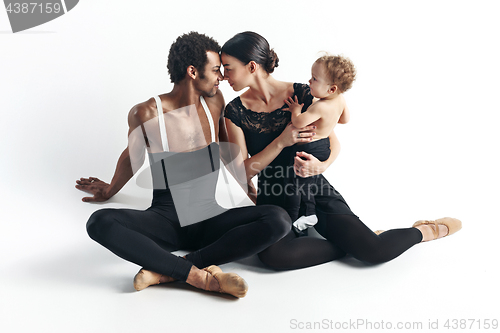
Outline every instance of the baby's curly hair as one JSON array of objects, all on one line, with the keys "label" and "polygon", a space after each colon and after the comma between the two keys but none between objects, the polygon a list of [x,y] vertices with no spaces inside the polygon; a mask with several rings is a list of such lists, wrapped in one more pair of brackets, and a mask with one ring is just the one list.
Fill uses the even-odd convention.
[{"label": "baby's curly hair", "polygon": [[326,54],[316,60],[316,63],[320,63],[324,64],[326,71],[327,75],[330,79],[333,84],[337,85],[340,93],[344,92],[351,88],[356,76],[356,70],[352,62],[349,58],[338,55],[334,55]]},{"label": "baby's curly hair", "polygon": [[193,31],[179,36],[171,46],[168,57],[167,67],[170,77],[172,83],[178,83],[185,78],[187,66],[194,66],[200,73],[200,77],[204,79],[204,66],[207,64],[208,60],[206,53],[209,51],[219,53],[221,48],[219,44],[212,38],[200,33]]}]

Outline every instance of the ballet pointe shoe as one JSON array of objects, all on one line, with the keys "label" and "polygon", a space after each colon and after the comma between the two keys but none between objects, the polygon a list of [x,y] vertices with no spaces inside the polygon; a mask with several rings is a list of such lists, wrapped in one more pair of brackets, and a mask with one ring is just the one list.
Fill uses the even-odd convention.
[{"label": "ballet pointe shoe", "polygon": [[448,232],[444,237],[454,234],[462,228],[462,222],[454,218],[446,217],[444,218],[438,219],[434,221],[430,220],[420,220],[414,223],[413,227],[424,225],[434,225],[434,228],[431,228],[433,232],[434,236],[433,240],[438,238],[439,229],[439,225],[444,225],[448,228]]},{"label": "ballet pointe shoe", "polygon": [[[202,269],[207,272],[218,282],[219,286],[218,293],[224,293],[232,295],[238,298],[243,298],[246,294],[248,290],[248,285],[245,280],[235,273],[223,273],[222,270],[217,266],[213,265]],[[209,284],[211,279],[207,275],[205,290],[209,290]]]},{"label": "ballet pointe shoe", "polygon": [[134,280],[134,288],[138,291],[140,291],[151,285],[155,285],[160,284],[160,280],[162,276],[162,274],[161,274],[146,270],[143,268],[135,275]]}]

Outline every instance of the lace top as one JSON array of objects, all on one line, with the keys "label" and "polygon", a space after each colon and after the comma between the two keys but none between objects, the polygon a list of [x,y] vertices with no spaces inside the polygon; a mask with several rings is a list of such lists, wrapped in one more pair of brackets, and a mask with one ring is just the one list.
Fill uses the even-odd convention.
[{"label": "lace top", "polygon": [[[243,130],[245,137],[248,151],[250,155],[255,155],[261,151],[277,137],[278,137],[291,120],[291,112],[282,110],[288,106],[285,104],[280,108],[270,112],[256,112],[246,108],[242,103],[239,96],[226,105],[224,116],[229,119],[237,126]],[[294,96],[297,96],[299,104],[304,103],[302,113],[312,104],[313,97],[310,93],[310,89],[307,84],[293,83],[294,92]]]}]

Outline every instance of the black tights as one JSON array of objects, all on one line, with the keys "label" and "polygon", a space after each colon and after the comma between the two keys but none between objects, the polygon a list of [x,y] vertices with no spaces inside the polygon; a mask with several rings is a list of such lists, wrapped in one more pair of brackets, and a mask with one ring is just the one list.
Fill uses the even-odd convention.
[{"label": "black tights", "polygon": [[312,266],[338,259],[348,254],[359,260],[373,264],[386,262],[395,258],[417,243],[421,242],[422,238],[421,232],[415,228],[396,229],[390,230],[378,235],[373,232],[355,215],[339,214],[329,214],[317,212],[318,222],[314,228],[327,240],[310,237],[298,237],[292,232],[276,243],[259,254],[259,258],[267,265],[275,269],[284,270],[303,268]]},{"label": "black tights", "polygon": [[[285,210],[276,206],[267,205],[256,207],[242,207],[229,210],[224,213],[201,222],[181,228],[176,218],[175,209],[171,206],[154,206],[144,211],[128,209],[103,209],[95,212],[90,218],[87,224],[87,230],[90,237],[120,257],[150,270],[185,282],[192,266],[202,268],[214,264],[222,264],[243,258],[260,252],[286,235],[291,229],[291,221]],[[196,250],[187,255],[185,259],[169,253],[181,249]]]}]

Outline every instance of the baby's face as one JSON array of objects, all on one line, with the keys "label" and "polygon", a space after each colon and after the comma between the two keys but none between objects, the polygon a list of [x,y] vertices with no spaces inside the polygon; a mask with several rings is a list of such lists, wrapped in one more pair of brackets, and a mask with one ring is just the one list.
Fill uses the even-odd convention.
[{"label": "baby's face", "polygon": [[312,96],[318,98],[324,98],[330,95],[328,92],[332,85],[330,81],[326,75],[325,67],[323,63],[316,62],[312,65],[311,72],[311,78],[309,82],[310,87]]}]

